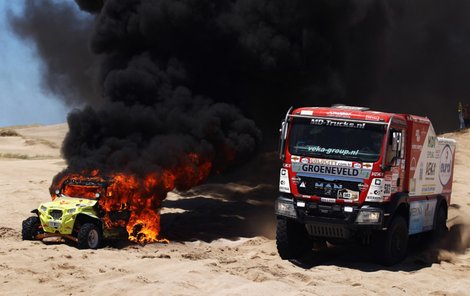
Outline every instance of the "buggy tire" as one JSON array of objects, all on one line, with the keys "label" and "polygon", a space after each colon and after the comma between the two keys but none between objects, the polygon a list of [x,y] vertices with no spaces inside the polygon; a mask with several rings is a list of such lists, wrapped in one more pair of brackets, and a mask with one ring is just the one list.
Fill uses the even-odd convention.
[{"label": "buggy tire", "polygon": [[313,242],[309,236],[306,229],[305,225],[299,223],[295,221],[288,219],[278,218],[277,220],[276,243],[278,252],[281,258],[285,260],[293,259],[297,259],[307,252],[312,250],[313,246]]},{"label": "buggy tire", "polygon": [[80,228],[78,232],[77,238],[78,240],[77,245],[79,249],[96,249],[100,247],[102,243],[103,237],[102,230],[96,225],[92,223],[84,223]]},{"label": "buggy tire", "polygon": [[22,239],[25,240],[35,240],[37,233],[38,235],[41,231],[41,224],[39,218],[40,217],[34,216],[28,218],[22,222]]},{"label": "buggy tire", "polygon": [[383,265],[390,266],[396,264],[404,260],[407,254],[408,240],[408,230],[407,223],[404,217],[400,216],[396,216],[392,221],[389,228],[386,232],[383,238],[381,251],[383,252],[382,261]]}]

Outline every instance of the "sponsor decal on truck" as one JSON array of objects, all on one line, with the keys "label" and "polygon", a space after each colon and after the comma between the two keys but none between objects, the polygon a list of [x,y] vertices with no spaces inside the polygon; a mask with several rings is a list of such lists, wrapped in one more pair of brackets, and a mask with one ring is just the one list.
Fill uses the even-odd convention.
[{"label": "sponsor decal on truck", "polygon": [[359,179],[369,178],[371,170],[367,169],[349,167],[341,166],[334,166],[319,164],[314,164],[294,163],[292,167],[292,171],[299,173],[315,174],[322,175],[340,176]]}]

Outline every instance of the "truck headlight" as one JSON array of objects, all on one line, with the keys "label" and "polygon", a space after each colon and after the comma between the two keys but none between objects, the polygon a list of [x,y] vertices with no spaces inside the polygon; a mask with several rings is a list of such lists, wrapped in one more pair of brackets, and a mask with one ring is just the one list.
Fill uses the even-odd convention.
[{"label": "truck headlight", "polygon": [[76,212],[76,208],[71,208],[73,209],[68,209],[67,212],[68,214],[72,214]]},{"label": "truck headlight", "polygon": [[275,211],[277,215],[284,216],[292,218],[297,218],[297,216],[294,205],[293,201],[289,199],[282,198],[278,198],[276,202]]},{"label": "truck headlight", "polygon": [[381,220],[381,211],[379,210],[367,209],[369,210],[361,210],[358,215],[356,219],[356,223],[361,224],[375,224],[380,222]]},{"label": "truck headlight", "polygon": [[40,211],[45,212],[47,211],[47,207],[42,205],[40,208]]}]

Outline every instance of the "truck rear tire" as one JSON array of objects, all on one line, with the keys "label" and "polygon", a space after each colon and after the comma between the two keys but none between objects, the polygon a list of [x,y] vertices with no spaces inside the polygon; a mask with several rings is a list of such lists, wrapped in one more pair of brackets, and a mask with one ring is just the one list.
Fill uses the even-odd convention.
[{"label": "truck rear tire", "polygon": [[292,259],[296,259],[300,257],[307,252],[312,250],[313,246],[313,242],[309,236],[307,231],[305,225],[304,225],[292,220],[280,218],[277,219],[276,243],[278,252],[281,258],[285,260]]},{"label": "truck rear tire", "polygon": [[28,218],[22,222],[22,239],[25,240],[34,240],[36,237],[41,231],[41,224],[39,218],[40,217],[34,216]]},{"label": "truck rear tire", "polygon": [[446,209],[444,206],[440,206],[436,214],[435,226],[433,232],[433,240],[437,240],[443,237],[448,231],[447,225],[446,224],[447,220],[447,216]]},{"label": "truck rear tire", "polygon": [[405,218],[401,216],[396,216],[392,221],[389,228],[386,232],[383,239],[383,248],[380,249],[383,253],[382,260],[384,265],[390,266],[400,262],[405,258],[407,254],[408,240],[408,229],[407,224]]},{"label": "truck rear tire", "polygon": [[78,242],[78,248],[81,249],[95,249],[99,248],[102,242],[102,237],[103,237],[101,229],[100,229],[94,224],[90,223],[86,223],[81,226],[77,236]]}]

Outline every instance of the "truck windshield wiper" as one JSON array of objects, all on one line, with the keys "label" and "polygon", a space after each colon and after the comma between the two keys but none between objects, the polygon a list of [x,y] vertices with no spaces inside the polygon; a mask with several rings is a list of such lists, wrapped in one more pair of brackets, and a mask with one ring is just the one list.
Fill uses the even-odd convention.
[{"label": "truck windshield wiper", "polygon": [[334,159],[339,159],[348,161],[352,161],[365,162],[368,161],[361,158],[361,157],[354,155],[346,155],[348,156],[342,155],[332,155],[331,157],[329,154],[327,158]]},{"label": "truck windshield wiper", "polygon": [[343,156],[345,157],[341,159],[351,160],[355,160],[360,162],[364,162],[365,161],[358,156],[352,155],[348,155],[350,156]]}]

